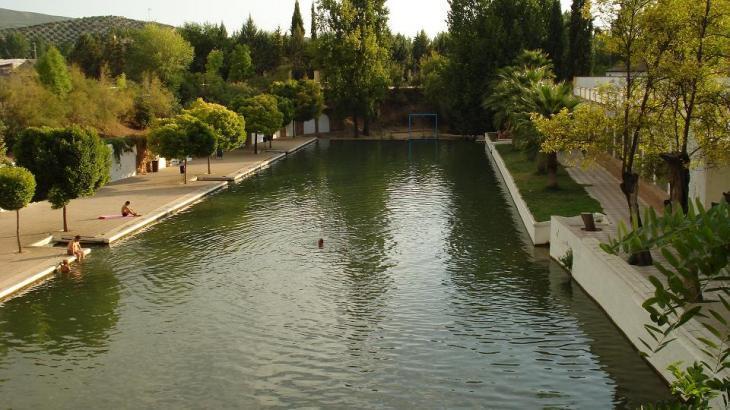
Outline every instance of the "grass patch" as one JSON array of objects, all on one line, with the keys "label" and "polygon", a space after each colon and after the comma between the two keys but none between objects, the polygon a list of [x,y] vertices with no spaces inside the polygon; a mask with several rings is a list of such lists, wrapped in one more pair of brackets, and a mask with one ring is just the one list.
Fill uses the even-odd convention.
[{"label": "grass patch", "polygon": [[583,185],[579,184],[572,179],[563,167],[559,166],[557,177],[559,189],[547,189],[547,175],[538,175],[535,162],[528,159],[525,155],[508,144],[496,146],[510,173],[519,189],[521,195],[527,204],[536,221],[549,221],[552,215],[569,217],[578,215],[582,212],[603,212],[600,203],[588,195]]}]

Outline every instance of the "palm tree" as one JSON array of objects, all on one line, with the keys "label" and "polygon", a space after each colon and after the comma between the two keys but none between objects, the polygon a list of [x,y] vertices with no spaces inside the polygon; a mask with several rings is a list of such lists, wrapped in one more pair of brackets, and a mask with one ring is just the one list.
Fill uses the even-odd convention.
[{"label": "palm tree", "polygon": [[[523,102],[528,112],[534,114],[549,118],[564,109],[571,111],[578,105],[579,99],[573,95],[572,85],[565,83],[554,83],[542,83],[534,85],[532,89],[524,95]],[[548,178],[548,188],[554,189],[558,187],[557,176],[558,162],[557,157],[557,153],[553,152],[547,154],[546,161],[546,167]],[[535,129],[534,136],[533,145],[537,147],[542,143],[543,137]]]},{"label": "palm tree", "polygon": [[555,77],[550,60],[547,55],[540,51],[525,50],[514,60],[512,65],[500,69],[497,73],[497,77],[492,86],[491,93],[483,101],[482,106],[493,113],[493,124],[497,130],[511,134],[515,145],[521,149],[525,150],[527,146],[524,142],[529,139],[530,130],[529,126],[529,112],[525,106],[523,96],[536,85],[553,81]]}]

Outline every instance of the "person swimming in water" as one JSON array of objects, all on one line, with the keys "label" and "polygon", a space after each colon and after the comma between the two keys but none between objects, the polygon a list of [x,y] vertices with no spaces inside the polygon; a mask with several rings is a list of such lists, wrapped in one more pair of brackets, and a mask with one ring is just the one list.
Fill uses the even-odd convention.
[{"label": "person swimming in water", "polygon": [[61,273],[66,274],[70,273],[71,269],[69,264],[68,259],[64,259],[60,264],[58,268],[58,271]]},{"label": "person swimming in water", "polygon": [[136,217],[141,215],[137,213],[128,206],[132,203],[130,201],[126,201],[122,207],[121,209],[121,213],[123,217],[126,217],[131,215]]}]

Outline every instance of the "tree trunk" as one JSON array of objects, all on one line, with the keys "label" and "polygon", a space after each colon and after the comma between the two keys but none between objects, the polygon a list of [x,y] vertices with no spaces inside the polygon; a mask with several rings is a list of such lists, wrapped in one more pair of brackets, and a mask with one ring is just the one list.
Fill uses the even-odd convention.
[{"label": "tree trunk", "polygon": [[318,115],[315,119],[315,133],[318,137],[319,133],[319,117]]},{"label": "tree trunk", "polygon": [[254,153],[257,154],[258,154],[257,141],[258,143],[258,136],[257,134],[253,136],[254,140]]},{"label": "tree trunk", "polygon": [[63,207],[63,231],[65,232],[69,232],[67,221],[67,208],[65,204]]},{"label": "tree trunk", "polygon": [[22,249],[20,237],[20,230],[19,226],[20,222],[20,218],[19,209],[17,209],[16,212],[16,234],[18,249],[18,253],[22,253]]},{"label": "tree trunk", "polygon": [[538,153],[537,157],[536,158],[537,174],[540,175],[546,175],[547,173],[547,158],[546,154],[542,153]]},{"label": "tree trunk", "polygon": [[354,136],[356,139],[359,135],[358,124],[358,116],[356,111],[355,113],[353,113],[354,132]]},{"label": "tree trunk", "polygon": [[294,119],[292,122],[292,138],[294,139],[296,136],[296,122]]},{"label": "tree trunk", "polygon": [[[626,198],[630,214],[630,221],[632,225],[636,224],[637,227],[641,227],[642,223],[640,214],[639,199],[639,175],[635,173],[623,173],[622,180],[620,187]],[[648,266],[652,265],[653,261],[652,257],[649,251],[641,251],[630,255],[629,260],[628,259],[629,264],[639,266]]]},{"label": "tree trunk", "polygon": [[660,155],[667,165],[670,172],[670,199],[673,205],[680,204],[685,215],[687,214],[689,205],[689,183],[690,179],[689,164],[689,156],[685,153],[665,153]]},{"label": "tree trunk", "polygon": [[364,116],[363,123],[364,123],[363,128],[363,135],[368,136],[370,136],[370,115],[366,113]]},{"label": "tree trunk", "polygon": [[546,158],[547,184],[547,189],[557,189],[558,187],[557,173],[558,169],[558,164],[557,153],[548,153]]},{"label": "tree trunk", "polygon": [[209,176],[211,173],[210,156],[208,156],[207,161],[207,172]]},{"label": "tree trunk", "polygon": [[183,172],[184,178],[184,184],[187,184],[187,156],[184,160],[184,174]]}]

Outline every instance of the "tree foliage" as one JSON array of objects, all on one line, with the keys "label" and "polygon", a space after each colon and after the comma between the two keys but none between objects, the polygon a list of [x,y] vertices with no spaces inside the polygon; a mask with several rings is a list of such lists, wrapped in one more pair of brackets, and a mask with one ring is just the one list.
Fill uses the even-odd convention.
[{"label": "tree foliage", "polygon": [[591,7],[591,2],[587,0],[573,0],[571,6],[570,19],[568,27],[568,35],[569,43],[567,63],[567,78],[570,79],[576,76],[585,76],[591,74],[592,62],[592,48],[591,50],[593,31],[593,26],[590,7]]},{"label": "tree foliage", "polygon": [[246,80],[254,73],[253,64],[249,47],[244,44],[237,44],[234,48],[231,54],[228,76],[228,80],[232,82],[240,82]]},{"label": "tree foliage", "polygon": [[0,37],[0,58],[8,59],[17,58],[27,58],[31,56],[31,45],[27,38],[22,33],[16,32],[11,32]]},{"label": "tree foliage", "polygon": [[48,200],[54,209],[64,208],[63,231],[68,231],[65,208],[72,199],[92,195],[108,181],[111,162],[111,152],[95,131],[75,126],[65,128],[30,128],[23,132],[14,148],[14,153],[17,163],[31,171],[35,176],[37,184],[34,200]]},{"label": "tree foliage", "polygon": [[283,120],[283,116],[278,107],[278,102],[275,96],[268,94],[261,94],[245,100],[242,103],[236,110],[245,117],[247,129],[252,133],[267,135],[271,135],[277,132],[281,128]]},{"label": "tree foliage", "polygon": [[41,83],[58,96],[65,96],[71,90],[72,85],[65,59],[55,47],[50,47],[38,60],[35,67],[40,79]]},{"label": "tree foliage", "polygon": [[364,134],[369,134],[369,120],[377,113],[377,105],[385,95],[389,81],[387,37],[387,25],[388,13],[384,0],[324,0],[319,3],[322,22],[319,46],[322,59],[328,63],[322,68],[329,96],[337,110],[342,114],[349,113],[353,118],[355,135],[358,135],[358,117],[364,117]]},{"label": "tree foliage", "polygon": [[4,166],[6,167],[0,167],[0,208],[7,210],[17,210],[21,209],[29,204],[34,195],[36,185],[35,178],[31,172],[25,168],[21,167]]},{"label": "tree foliage", "polygon": [[226,28],[222,23],[219,25],[208,23],[201,24],[195,23],[185,23],[183,26],[177,29],[180,34],[194,49],[194,56],[190,66],[191,72],[205,72],[208,59],[210,52],[214,50],[219,50],[224,51],[229,49],[230,42]]},{"label": "tree foliage", "polygon": [[197,99],[185,112],[200,120],[212,128],[216,135],[217,147],[227,151],[240,147],[245,141],[246,135],[245,126],[245,122],[242,116],[235,112],[228,109],[224,106],[217,104],[205,102],[201,99]]},{"label": "tree foliage", "polygon": [[17,217],[16,236],[18,248],[18,252],[22,252],[22,247],[20,239],[20,221],[19,210],[23,208],[29,204],[35,192],[36,182],[32,173],[26,169],[21,167],[12,167],[6,166],[0,168],[0,208],[8,210],[13,210],[18,211]]},{"label": "tree foliage", "polygon": [[183,73],[193,61],[193,48],[176,30],[149,24],[142,29],[132,32],[132,41],[127,56],[127,70],[132,79],[138,81],[142,79],[145,73],[157,76],[164,84],[173,89],[177,87],[182,80]]}]

